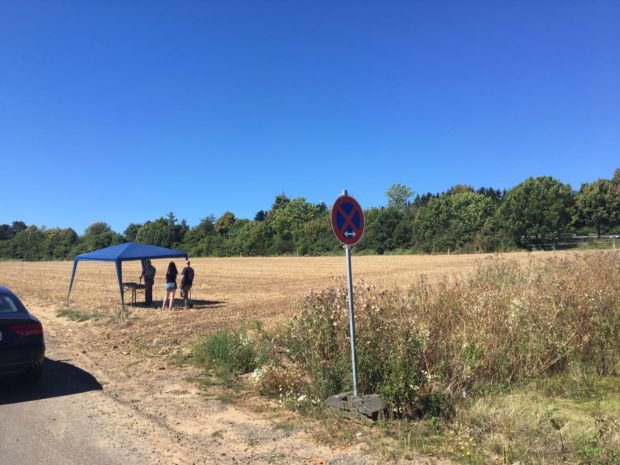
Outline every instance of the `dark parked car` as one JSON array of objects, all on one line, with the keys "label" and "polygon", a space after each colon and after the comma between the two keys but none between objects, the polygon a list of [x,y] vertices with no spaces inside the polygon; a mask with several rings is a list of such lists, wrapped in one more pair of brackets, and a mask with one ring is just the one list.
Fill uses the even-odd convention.
[{"label": "dark parked car", "polygon": [[7,288],[0,286],[0,378],[11,377],[17,377],[22,381],[32,383],[37,382],[41,375],[45,350],[44,338],[42,325],[37,318],[31,315],[19,299]]}]

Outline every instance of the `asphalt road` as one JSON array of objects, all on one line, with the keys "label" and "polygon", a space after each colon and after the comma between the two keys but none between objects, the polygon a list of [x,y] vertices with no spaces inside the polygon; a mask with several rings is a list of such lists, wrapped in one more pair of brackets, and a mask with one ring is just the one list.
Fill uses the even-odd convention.
[{"label": "asphalt road", "polygon": [[52,337],[48,337],[48,357],[45,362],[43,375],[38,385],[26,386],[0,380],[0,463],[15,465],[43,464],[48,465],[121,465],[179,464],[192,463],[182,452],[169,432],[156,422],[139,414],[129,405],[125,405],[111,398],[104,393],[101,385],[92,375],[73,364],[71,359],[55,359],[65,352]]},{"label": "asphalt road", "polygon": [[17,465],[43,464],[52,465],[121,465],[162,463],[158,448],[159,442],[150,440],[151,435],[156,432],[156,426],[136,416],[130,407],[124,406],[104,395],[99,384],[92,376],[67,362],[47,360],[45,365],[44,374],[38,385],[26,387],[4,382],[0,386],[0,455],[2,463]]}]

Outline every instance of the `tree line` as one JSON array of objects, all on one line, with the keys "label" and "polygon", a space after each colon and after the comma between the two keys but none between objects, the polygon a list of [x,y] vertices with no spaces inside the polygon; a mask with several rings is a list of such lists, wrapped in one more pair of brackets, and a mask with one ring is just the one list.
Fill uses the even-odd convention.
[{"label": "tree line", "polygon": [[[364,235],[355,252],[372,254],[397,253],[493,252],[523,249],[537,244],[552,243],[567,235],[620,234],[620,168],[610,178],[583,184],[578,191],[552,177],[531,177],[507,191],[490,188],[475,189],[467,185],[457,185],[441,193],[416,194],[407,185],[393,184],[386,193],[387,205],[365,209],[366,226]],[[191,228],[184,219],[179,221],[173,213],[142,224],[130,223],[121,235],[104,222],[93,223],[80,237],[72,228],[44,228],[18,221],[0,225],[0,259],[43,260],[71,259],[76,255],[123,242],[131,241],[184,250],[192,256],[326,255],[340,252],[341,248],[331,229],[330,211],[324,203],[314,204],[301,197],[291,199],[284,194],[278,194],[269,210],[258,211],[253,220],[238,218],[230,211],[217,218],[208,215]]]}]

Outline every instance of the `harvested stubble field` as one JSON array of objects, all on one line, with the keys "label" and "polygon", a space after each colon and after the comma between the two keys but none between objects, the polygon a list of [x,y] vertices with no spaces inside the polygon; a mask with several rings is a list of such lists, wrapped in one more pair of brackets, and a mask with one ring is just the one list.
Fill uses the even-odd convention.
[{"label": "harvested stubble field", "polygon": [[[333,285],[346,276],[345,257],[287,257],[283,258],[200,258],[191,260],[196,276],[192,293],[194,309],[183,312],[179,292],[176,301],[177,312],[160,311],[164,290],[164,276],[169,260],[157,260],[153,262],[157,272],[153,295],[155,308],[143,308],[143,296],[138,295],[138,306],[127,306],[128,313],[144,323],[137,323],[137,333],[175,339],[177,344],[187,342],[190,338],[225,327],[231,328],[247,322],[260,321],[268,327],[292,315],[297,301],[310,291]],[[376,284],[382,287],[396,287],[405,289],[424,274],[431,282],[444,276],[459,276],[471,272],[479,262],[490,255],[453,255],[446,256],[353,256],[352,261],[354,279]],[[73,262],[21,262],[13,261],[0,263],[0,282],[13,290],[26,301],[61,307],[65,305]],[[97,310],[111,314],[119,312],[120,302],[114,264],[102,262],[79,262],[70,300],[70,307],[86,311]],[[139,282],[140,262],[124,262],[123,267],[123,281]],[[509,253],[501,257],[522,262],[544,256],[548,257],[551,253]],[[183,261],[177,260],[177,268],[182,269]],[[131,302],[130,294],[126,293],[125,302]]]},{"label": "harvested stubble field", "polygon": [[[344,257],[304,257],[262,258],[194,258],[192,263],[196,276],[192,294],[197,303],[196,310],[204,310],[219,320],[223,313],[268,320],[284,316],[294,300],[309,291],[332,285],[336,279],[343,279],[346,273]],[[491,255],[470,255],[444,256],[352,256],[353,278],[386,287],[405,287],[425,274],[430,281],[446,275],[455,276],[470,273],[478,263]],[[33,298],[60,304],[65,303],[73,262],[32,262],[8,261],[0,263],[0,281],[25,298]],[[103,262],[79,262],[70,301],[73,307],[113,310],[119,306],[119,293],[114,264]],[[157,270],[154,292],[155,304],[161,304],[164,293],[164,277],[169,259],[152,261]],[[137,282],[140,275],[140,262],[123,262],[123,280]],[[552,254],[548,253],[517,253],[501,254],[502,258],[524,262],[535,257],[548,257]],[[181,259],[175,263],[179,270],[185,265]],[[136,306],[132,311],[149,312]],[[229,316],[223,316],[227,320],[235,320]],[[181,304],[177,293],[177,304]]]},{"label": "harvested stubble field", "polygon": [[[164,278],[168,260],[153,261],[157,271],[154,295],[156,308],[128,307],[125,317],[120,317],[119,292],[113,263],[79,263],[71,297],[70,310],[87,321],[73,321],[60,313],[65,307],[72,262],[0,262],[0,283],[14,290],[43,322],[48,342],[48,358],[70,363],[90,373],[104,386],[103,394],[131,408],[136,418],[148,423],[168,437],[168,442],[152,443],[153,450],[165,450],[175,458],[170,463],[326,464],[367,465],[386,462],[363,453],[366,433],[357,433],[347,445],[330,446],[324,443],[325,430],[246,391],[233,394],[234,404],[229,404],[231,393],[218,386],[199,387],[195,381],[200,377],[200,369],[178,362],[180,354],[188,354],[192,345],[200,336],[225,328],[234,329],[257,320],[267,326],[275,325],[296,314],[296,303],[310,291],[344,283],[346,273],[344,256],[316,258],[201,258],[192,260],[196,275],[192,296],[195,302],[194,309],[184,311],[177,294],[177,308],[172,311],[159,310],[163,298]],[[406,289],[424,274],[431,283],[446,276],[455,277],[471,273],[486,255],[420,256],[354,256],[353,261],[354,279],[376,284],[381,287]],[[524,262],[554,255],[550,253],[511,253],[501,258]],[[123,280],[137,282],[140,274],[139,262],[125,262]],[[414,455],[400,462],[421,464],[446,462]]]}]

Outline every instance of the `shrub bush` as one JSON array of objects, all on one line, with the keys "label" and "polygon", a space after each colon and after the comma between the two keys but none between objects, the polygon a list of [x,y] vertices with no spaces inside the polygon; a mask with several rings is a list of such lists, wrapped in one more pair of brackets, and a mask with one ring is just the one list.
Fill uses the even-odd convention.
[{"label": "shrub bush", "polygon": [[251,339],[241,332],[234,332],[223,330],[208,336],[203,340],[195,344],[193,348],[192,355],[194,362],[201,367],[214,370],[218,373],[242,374],[251,372],[259,366],[259,352],[255,343]]},{"label": "shrub bush", "polygon": [[[617,365],[620,351],[620,266],[616,252],[579,253],[568,257],[531,261],[525,265],[499,258],[485,260],[471,276],[455,280],[446,278],[432,285],[423,277],[405,293],[398,289],[383,290],[361,282],[354,287],[356,316],[359,387],[362,393],[380,393],[394,415],[409,416],[448,414],[458,400],[538,376],[561,372],[572,365],[601,374],[611,374]],[[341,283],[332,288],[309,294],[303,303],[299,313],[273,341],[280,347],[271,363],[272,368],[287,367],[289,372],[304,373],[303,382],[286,381],[286,388],[319,400],[336,393],[351,389],[350,349],[346,286]],[[281,389],[273,381],[264,389],[274,394]]]}]

